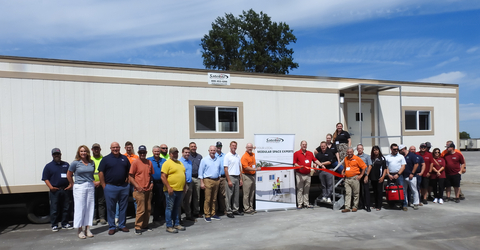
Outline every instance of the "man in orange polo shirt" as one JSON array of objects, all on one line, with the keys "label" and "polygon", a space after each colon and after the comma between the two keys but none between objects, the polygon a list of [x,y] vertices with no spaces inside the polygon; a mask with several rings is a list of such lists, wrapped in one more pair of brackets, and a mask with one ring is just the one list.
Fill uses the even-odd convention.
[{"label": "man in orange polo shirt", "polygon": [[[345,177],[345,188],[346,192],[345,203],[345,209],[342,210],[342,213],[351,212],[349,211],[356,212],[358,208],[359,199],[360,185],[359,181],[364,174],[366,167],[366,165],[360,157],[354,155],[354,150],[350,146],[347,150],[347,156],[344,161],[345,166],[342,173]],[[352,210],[350,211],[352,194],[353,192],[354,202]]]},{"label": "man in orange polo shirt", "polygon": [[256,166],[255,153],[253,153],[253,144],[247,143],[246,147],[246,151],[244,155],[243,155],[241,159],[243,184],[243,197],[244,213],[251,214],[257,213],[254,208],[256,183],[256,172],[262,169]]},{"label": "man in orange polo shirt", "polygon": [[293,162],[295,167],[302,167],[298,169],[295,169],[296,184],[297,194],[296,192],[297,200],[297,209],[302,209],[302,207],[309,208],[313,208],[313,206],[309,204],[309,191],[311,183],[310,169],[305,167],[311,167],[313,162],[319,166],[323,166],[315,157],[311,151],[307,151],[307,141],[302,141],[300,145],[301,149],[295,152],[293,156]]},{"label": "man in orange polo shirt", "polygon": [[136,156],[135,153],[133,149],[133,143],[129,141],[128,140],[125,144],[125,147],[126,153],[124,154],[128,159],[131,165],[133,162],[133,161],[139,158],[137,154]]}]

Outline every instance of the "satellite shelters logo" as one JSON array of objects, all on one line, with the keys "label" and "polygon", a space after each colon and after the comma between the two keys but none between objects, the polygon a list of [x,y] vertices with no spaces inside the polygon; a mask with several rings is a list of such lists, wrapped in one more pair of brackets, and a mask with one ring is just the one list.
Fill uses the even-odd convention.
[{"label": "satellite shelters logo", "polygon": [[209,73],[209,78],[212,79],[228,79],[229,77],[229,75],[225,74],[215,74],[211,73],[210,75]]},{"label": "satellite shelters logo", "polygon": [[284,141],[284,139],[279,137],[271,137],[266,139],[266,143],[280,143]]}]

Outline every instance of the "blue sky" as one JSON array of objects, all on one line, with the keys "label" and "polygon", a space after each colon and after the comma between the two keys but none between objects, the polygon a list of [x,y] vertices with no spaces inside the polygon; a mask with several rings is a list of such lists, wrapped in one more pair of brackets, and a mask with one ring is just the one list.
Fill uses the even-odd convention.
[{"label": "blue sky", "polygon": [[195,68],[203,68],[201,54],[200,39],[207,33],[216,17],[229,13],[236,15],[251,8],[258,12],[262,11],[271,16],[273,21],[289,23],[297,38],[297,43],[292,45],[295,60],[300,66],[290,74],[301,75],[361,78],[390,80],[453,83],[460,85],[460,130],[469,132],[472,137],[480,138],[480,69],[480,0],[344,0],[288,1],[284,0],[268,1],[196,1],[192,0],[176,1],[133,1],[117,0],[103,1],[95,0],[73,1],[17,1],[0,1],[0,55],[141,64]]}]

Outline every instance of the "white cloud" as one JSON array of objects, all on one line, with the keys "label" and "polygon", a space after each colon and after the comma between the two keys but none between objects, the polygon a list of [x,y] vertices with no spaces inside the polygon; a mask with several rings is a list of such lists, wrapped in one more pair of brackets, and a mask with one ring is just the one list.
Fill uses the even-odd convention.
[{"label": "white cloud", "polygon": [[460,121],[466,121],[479,120],[480,122],[480,104],[468,103],[470,104],[460,104],[459,108],[460,110]]},{"label": "white cloud", "polygon": [[480,2],[469,3],[446,0],[394,0],[390,1],[378,0],[363,1],[353,0],[332,1],[328,0],[299,0],[294,3],[286,0],[269,1],[247,0],[234,0],[226,2],[218,0],[206,1],[185,0],[181,1],[130,1],[126,0],[106,1],[95,0],[73,1],[54,0],[42,1],[15,0],[15,1],[0,1],[0,43],[5,50],[5,44],[12,46],[19,44],[56,44],[75,43],[79,47],[83,47],[86,42],[101,45],[96,48],[96,53],[113,53],[127,49],[139,48],[199,39],[209,30],[216,17],[229,13],[236,15],[251,8],[258,12],[263,11],[272,17],[273,21],[288,23],[294,29],[313,27],[327,27],[352,22],[385,17],[439,13],[480,8]]},{"label": "white cloud", "polygon": [[480,48],[478,47],[473,47],[469,49],[465,52],[469,53],[472,53],[478,50]]},{"label": "white cloud", "polygon": [[441,74],[422,79],[416,80],[420,82],[440,83],[450,83],[459,84],[460,82],[466,75],[465,73],[458,71],[453,71],[455,72],[441,73]]},{"label": "white cloud", "polygon": [[447,64],[458,61],[459,59],[459,57],[457,56],[455,57],[454,57],[448,60],[442,62],[436,65],[436,67],[442,67],[446,65]]}]

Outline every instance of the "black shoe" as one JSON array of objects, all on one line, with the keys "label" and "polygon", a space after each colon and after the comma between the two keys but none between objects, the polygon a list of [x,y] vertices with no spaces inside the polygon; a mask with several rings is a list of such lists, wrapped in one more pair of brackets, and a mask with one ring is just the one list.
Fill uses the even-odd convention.
[{"label": "black shoe", "polygon": [[142,235],[142,231],[141,230],[135,229],[134,231],[136,235]]},{"label": "black shoe", "polygon": [[227,217],[230,218],[234,218],[236,217],[232,214],[227,214]]},{"label": "black shoe", "polygon": [[233,215],[243,216],[245,214],[242,212],[235,211],[234,213],[233,211]]},{"label": "black shoe", "polygon": [[368,212],[371,212],[371,208],[369,207],[368,206],[365,210]]},{"label": "black shoe", "polygon": [[456,198],[455,201],[455,203],[460,203],[460,198]]},{"label": "black shoe", "polygon": [[428,204],[428,202],[425,198],[425,200],[423,200],[423,204],[426,205]]}]

